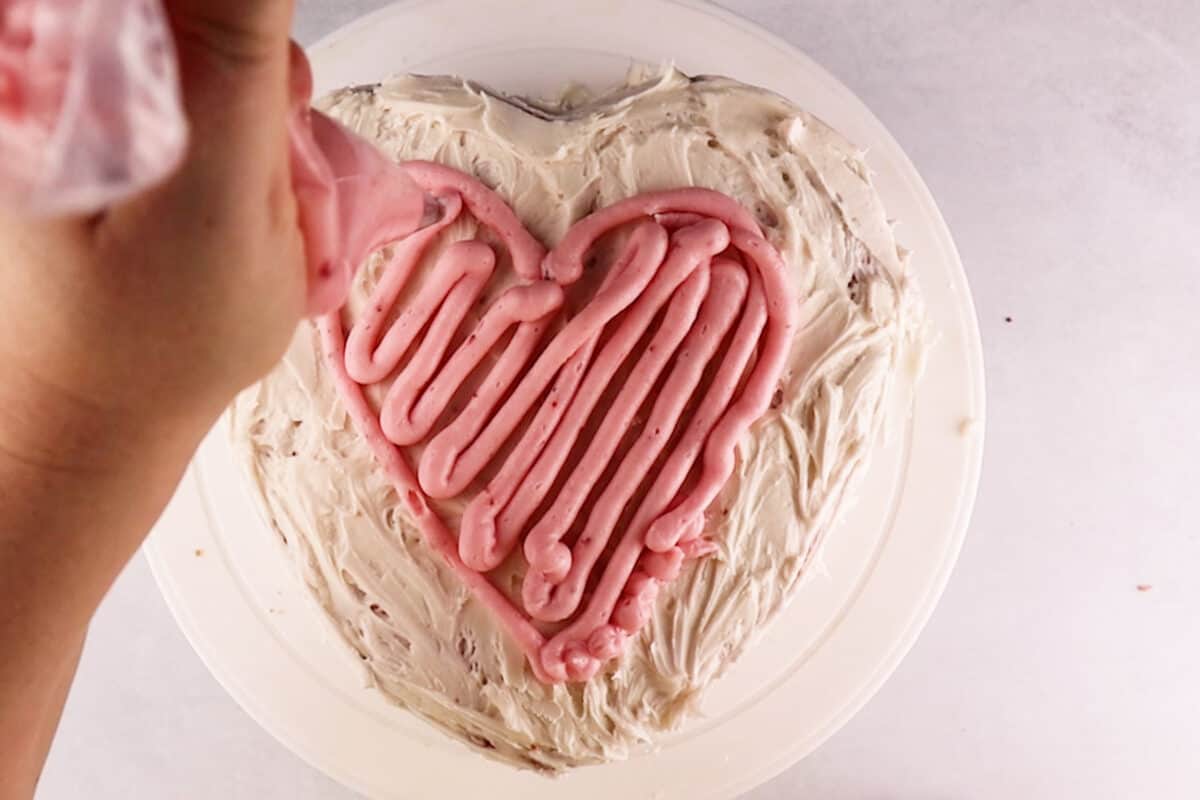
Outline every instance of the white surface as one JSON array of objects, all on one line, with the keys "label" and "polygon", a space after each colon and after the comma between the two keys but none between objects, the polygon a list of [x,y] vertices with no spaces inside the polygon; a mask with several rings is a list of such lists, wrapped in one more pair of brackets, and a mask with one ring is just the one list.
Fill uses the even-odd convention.
[{"label": "white surface", "polygon": [[[929,183],[957,238],[980,309],[989,373],[989,443],[979,504],[962,562],[928,631],[880,695],[841,733],[802,764],[751,795],[754,800],[808,796],[827,798],[1185,798],[1200,791],[1194,752],[1200,741],[1200,649],[1194,619],[1199,604],[1200,516],[1192,502],[1200,379],[1200,328],[1192,308],[1200,290],[1200,263],[1194,233],[1200,200],[1200,108],[1196,103],[1200,10],[1186,0],[1140,3],[877,2],[747,2],[727,4],[797,44],[856,91],[899,139]],[[175,628],[139,558],[119,584],[98,619],[39,795],[44,798],[341,798],[351,796],[276,745],[217,687]],[[310,39],[374,5],[302,3],[301,35]]]},{"label": "white surface", "polygon": [[[409,3],[361,19],[311,51],[317,92],[368,82],[404,70],[480,75],[511,92],[539,96],[560,89],[565,76],[592,86],[610,86],[624,78],[631,59],[653,63],[668,55],[686,72],[729,74],[786,94],[872,152],[876,185],[889,211],[906,223],[905,243],[922,255],[912,265],[937,336],[912,405],[903,375],[892,400],[895,428],[855,490],[860,498],[822,549],[822,566],[759,641],[705,697],[704,717],[626,761],[574,772],[554,782],[480,758],[363,687],[362,664],[324,624],[248,496],[223,426],[209,437],[145,553],[181,628],[215,676],[253,717],[311,763],[372,797],[411,800],[433,796],[595,800],[724,800],[758,786],[827,739],[872,695],[910,646],[932,610],[960,548],[977,484],[983,429],[982,363],[974,312],[952,241],[928,193],[898,146],[858,100],[805,57],[744,21],[710,6],[684,5],[675,0],[575,0],[572,16],[562,17],[560,0],[522,0],[519,11],[507,0],[441,0]],[[488,26],[456,26],[456,20],[495,17]],[[547,63],[559,64],[561,74],[547,73]]]}]

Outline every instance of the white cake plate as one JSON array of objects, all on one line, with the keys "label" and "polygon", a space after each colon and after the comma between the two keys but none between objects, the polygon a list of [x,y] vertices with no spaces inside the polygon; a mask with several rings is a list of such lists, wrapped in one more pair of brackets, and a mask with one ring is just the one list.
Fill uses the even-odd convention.
[{"label": "white cake plate", "polygon": [[312,48],[318,93],[342,86],[372,82],[398,72],[457,73],[517,94],[549,94],[569,79],[600,87],[620,80],[631,61],[673,61],[687,73],[719,73],[775,90],[827,121],[868,152],[888,213],[902,221],[901,242],[915,252],[913,265],[937,336],[910,416],[873,461],[858,492],[859,500],[830,537],[823,554],[824,571],[809,578],[766,634],[708,695],[704,717],[627,762],[583,769],[555,781],[483,759],[365,687],[360,664],[326,627],[243,488],[222,428],[209,436],[146,550],[161,589],[185,634],[218,680],[258,722],[307,761],[372,798],[673,799],[732,798],[777,774],[825,741],[870,698],[912,645],[940,595],[964,538],[981,468],[984,404],[982,357],[971,297],[950,235],[921,178],[888,132],[850,92],[795,48],[733,15],[708,4],[659,0],[441,0],[402,3],[360,19]]}]

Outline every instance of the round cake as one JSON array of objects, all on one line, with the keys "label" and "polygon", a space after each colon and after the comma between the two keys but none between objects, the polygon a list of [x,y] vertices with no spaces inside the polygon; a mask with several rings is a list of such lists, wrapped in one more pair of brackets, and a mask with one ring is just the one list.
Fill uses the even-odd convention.
[{"label": "round cake", "polygon": [[[458,169],[505,202],[531,242],[552,252],[577,224],[636,197],[676,197],[679,190],[710,190],[736,202],[786,270],[787,290],[767,287],[766,302],[786,305],[788,337],[764,412],[737,439],[728,477],[694,524],[686,559],[658,584],[623,643],[574,673],[547,671],[515,629],[554,641],[570,615],[531,612],[518,629],[505,624],[487,593],[528,609],[529,540],[492,560],[470,555],[478,575],[431,540],[420,516],[435,512],[453,534],[493,473],[423,505],[392,480],[363,430],[330,351],[328,323],[302,325],[282,365],[237,400],[230,413],[232,435],[267,517],[322,612],[366,668],[372,688],[487,755],[518,766],[552,772],[624,757],[697,713],[706,688],[748,647],[808,574],[882,434],[891,398],[919,368],[922,328],[918,297],[861,153],[830,128],[777,95],[722,77],[689,77],[675,70],[634,69],[623,86],[598,94],[573,86],[553,101],[512,98],[459,78],[410,76],[338,92],[323,100],[322,108],[400,163],[426,162],[423,175]],[[520,271],[515,245],[486,224],[481,201],[426,235],[425,248],[411,255],[421,282],[434,281],[456,249],[481,241],[498,252],[494,276],[481,285],[480,311],[462,311],[475,324]],[[403,242],[377,252],[360,270],[334,326],[355,330],[374,318],[396,328],[417,299],[400,292],[396,310],[376,302]],[[580,285],[617,267],[620,249],[638,236],[631,223],[587,253]],[[379,411],[402,368],[360,391],[363,407]],[[621,454],[654,415],[639,410],[608,448]],[[680,228],[699,229],[696,214],[665,211],[656,217],[676,242]],[[695,416],[717,380],[709,371],[679,406]],[[469,386],[428,417],[465,413],[481,386]],[[601,411],[638,372],[624,366],[598,401]],[[736,237],[714,245],[714,262],[735,258]],[[593,580],[579,587],[583,605],[602,585]],[[605,532],[605,537],[628,532],[624,515]],[[521,435],[506,444],[505,459],[520,454]],[[656,461],[638,495],[653,494]],[[600,489],[617,478],[596,466]],[[574,449],[586,456],[589,436],[582,433]],[[419,324],[433,340],[436,318]],[[768,360],[760,347],[747,370]],[[647,390],[669,395],[669,382]]]}]

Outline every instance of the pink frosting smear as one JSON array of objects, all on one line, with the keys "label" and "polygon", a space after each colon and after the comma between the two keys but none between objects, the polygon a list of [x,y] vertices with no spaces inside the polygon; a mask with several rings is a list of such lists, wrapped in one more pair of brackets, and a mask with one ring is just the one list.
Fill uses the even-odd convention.
[{"label": "pink frosting smear", "polygon": [[[716,545],[705,537],[705,514],[733,471],[737,441],[768,408],[787,358],[795,325],[796,301],[780,256],[745,209],[722,193],[696,188],[640,194],[578,221],[549,254],[497,194],[467,175],[438,164],[411,161],[402,169],[438,201],[443,213],[438,222],[395,242],[377,286],[347,333],[340,310],[319,321],[326,357],[351,416],[432,546],[522,646],[538,679],[548,682],[588,680],[644,626],[661,587],[676,578],[685,560],[710,554]],[[619,252],[596,289],[579,304],[566,300],[598,243],[624,233]],[[488,576],[518,552],[527,564],[519,602],[502,593]],[[472,217],[482,231],[474,239],[445,242],[434,257],[430,252],[447,228],[464,217]],[[467,322],[503,262],[517,279]],[[466,502],[457,534],[436,510],[437,502],[456,498]],[[436,260],[418,286],[408,285],[427,256]],[[377,385],[382,398],[375,407],[364,388]],[[459,409],[453,403],[473,377],[475,381]]]}]

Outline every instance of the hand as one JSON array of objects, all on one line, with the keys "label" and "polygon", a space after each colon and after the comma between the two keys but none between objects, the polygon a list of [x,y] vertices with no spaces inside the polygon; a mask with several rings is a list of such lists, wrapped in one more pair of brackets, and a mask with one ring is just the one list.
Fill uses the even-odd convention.
[{"label": "hand", "polygon": [[287,131],[290,103],[288,34],[292,4],[286,0],[175,0],[167,4],[177,43],[192,144],[182,168],[164,185],[95,217],[37,222],[9,217],[0,218],[0,318],[5,319],[0,358],[6,376],[0,396],[0,447],[21,457],[62,467],[103,454],[76,451],[61,433],[82,426],[89,437],[96,426],[123,432],[206,428],[237,390],[261,376],[281,355],[305,307],[304,247],[290,178]]},{"label": "hand", "polygon": [[183,165],[165,184],[96,217],[39,222],[0,215],[0,586],[0,800],[31,797],[73,673],[87,624],[104,593],[166,504],[198,441],[237,390],[261,376],[282,354],[306,303],[305,255],[290,174],[287,126],[293,94],[289,53],[290,0],[167,0],[177,43],[192,141]]}]

